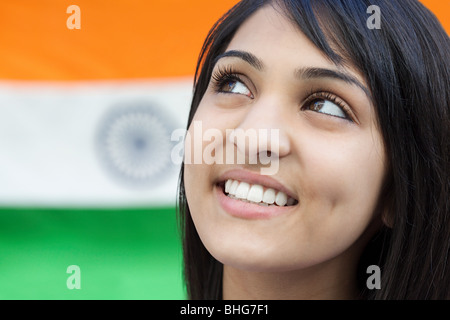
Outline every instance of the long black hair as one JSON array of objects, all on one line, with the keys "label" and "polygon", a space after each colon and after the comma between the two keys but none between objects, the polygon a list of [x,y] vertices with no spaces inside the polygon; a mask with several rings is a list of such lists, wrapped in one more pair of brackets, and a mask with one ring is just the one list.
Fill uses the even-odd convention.
[{"label": "long black hair", "polygon": [[[214,59],[224,51],[241,24],[262,6],[272,5],[282,12],[330,59],[338,65],[352,64],[364,75],[374,100],[378,125],[382,134],[389,164],[389,170],[380,201],[386,223],[371,240],[361,258],[359,274],[361,297],[365,299],[450,299],[450,269],[449,265],[450,229],[450,44],[448,36],[434,15],[416,0],[274,0],[242,0],[221,18],[209,32],[200,54],[195,76],[193,97],[188,122],[188,128],[208,86],[213,68]],[[195,228],[187,204],[184,187],[184,164],[180,172],[178,212],[183,245],[184,275],[189,299],[221,299],[223,265],[211,256],[202,243]],[[365,284],[367,263],[381,266],[381,290],[368,290]],[[371,4],[380,7],[381,21],[379,28],[369,28],[366,21],[371,15],[366,11]]]}]

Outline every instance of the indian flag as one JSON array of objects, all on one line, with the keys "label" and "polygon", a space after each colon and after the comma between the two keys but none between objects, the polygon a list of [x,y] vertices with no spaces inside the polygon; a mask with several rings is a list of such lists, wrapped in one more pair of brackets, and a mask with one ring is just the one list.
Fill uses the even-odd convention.
[{"label": "indian flag", "polygon": [[185,128],[192,94],[193,74],[202,43],[213,23],[238,0],[142,1],[133,0],[101,1],[79,0],[75,2],[57,0],[39,1],[3,1],[0,8],[0,299],[185,299],[181,270],[181,252],[175,214],[176,195],[179,165],[171,159],[171,152],[177,141],[171,141],[171,133],[176,129]]},{"label": "indian flag", "polygon": [[[238,0],[211,1],[207,0],[118,0],[114,1],[94,0],[48,0],[44,1],[14,0],[0,3],[0,291],[0,299],[185,299],[181,270],[181,251],[175,216],[176,191],[179,167],[170,157],[175,142],[169,138],[174,129],[185,128],[191,96],[194,70],[203,41],[214,22]],[[423,0],[424,4],[434,11],[449,30],[449,1]]]}]

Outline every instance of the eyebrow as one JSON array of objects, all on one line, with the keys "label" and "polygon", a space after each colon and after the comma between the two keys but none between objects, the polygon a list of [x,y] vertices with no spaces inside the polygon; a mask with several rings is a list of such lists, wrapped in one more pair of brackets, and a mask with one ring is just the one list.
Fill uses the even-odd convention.
[{"label": "eyebrow", "polygon": [[[362,84],[357,78],[347,73],[336,70],[328,69],[324,68],[310,67],[302,67],[304,68],[299,68],[294,71],[294,74],[296,78],[305,80],[314,79],[326,78],[340,80],[352,85],[355,85],[361,89],[367,95],[370,100],[372,100],[371,94],[367,87]],[[235,50],[230,50],[218,56],[214,61],[213,66],[221,59],[227,57],[234,57],[239,58],[243,60],[259,71],[263,71],[265,67],[264,63],[257,57],[253,54],[245,51]]]},{"label": "eyebrow", "polygon": [[294,71],[296,78],[307,79],[314,79],[327,78],[340,80],[345,82],[349,84],[355,85],[364,91],[364,92],[371,100],[371,94],[367,87],[365,86],[353,76],[349,74],[340,71],[322,68],[317,68],[308,67],[304,68],[300,68]]},{"label": "eyebrow", "polygon": [[234,50],[230,50],[222,54],[217,57],[216,58],[213,63],[213,67],[220,59],[227,57],[235,57],[239,58],[243,60],[259,71],[263,71],[264,69],[264,64],[261,60],[251,53],[243,51]]}]

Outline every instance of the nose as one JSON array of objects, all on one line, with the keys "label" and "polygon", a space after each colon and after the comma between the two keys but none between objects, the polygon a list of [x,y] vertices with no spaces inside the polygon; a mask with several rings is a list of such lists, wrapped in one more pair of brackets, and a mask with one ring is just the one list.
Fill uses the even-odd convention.
[{"label": "nose", "polygon": [[264,165],[268,158],[273,159],[275,158],[280,159],[290,153],[291,149],[289,137],[286,125],[286,113],[279,107],[281,103],[274,99],[269,99],[263,100],[261,99],[253,104],[240,120],[237,127],[233,129],[231,133],[228,137],[228,141],[235,145],[239,153],[248,158],[250,164],[254,164],[257,158]]}]

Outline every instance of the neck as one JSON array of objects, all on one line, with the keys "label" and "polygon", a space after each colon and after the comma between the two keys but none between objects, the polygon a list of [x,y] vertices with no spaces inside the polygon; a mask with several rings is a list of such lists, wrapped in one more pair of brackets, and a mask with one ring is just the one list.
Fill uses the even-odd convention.
[{"label": "neck", "polygon": [[356,265],[352,265],[331,261],[305,269],[283,272],[264,272],[243,270],[228,266],[224,266],[223,281],[223,300],[290,300],[294,299],[303,300],[318,299],[322,300],[347,299],[358,299],[358,293],[356,277]]}]

